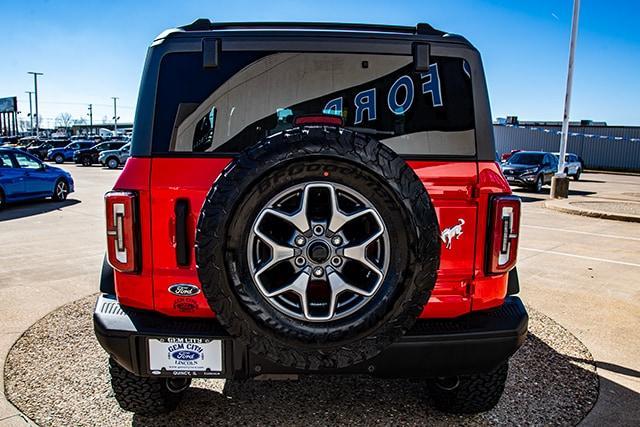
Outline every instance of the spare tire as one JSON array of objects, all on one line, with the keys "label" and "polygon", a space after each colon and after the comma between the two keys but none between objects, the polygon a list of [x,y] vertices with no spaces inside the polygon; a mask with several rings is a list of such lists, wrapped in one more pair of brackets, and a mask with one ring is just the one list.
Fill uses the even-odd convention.
[{"label": "spare tire", "polygon": [[247,344],[251,351],[281,365],[308,370],[322,370],[346,367],[374,357],[404,334],[415,323],[435,284],[440,252],[439,229],[435,212],[424,186],[411,168],[393,151],[370,137],[344,129],[319,126],[306,126],[274,134],[245,151],[230,163],[216,180],[203,205],[197,226],[196,245],[197,271],[208,303],[229,333]]}]

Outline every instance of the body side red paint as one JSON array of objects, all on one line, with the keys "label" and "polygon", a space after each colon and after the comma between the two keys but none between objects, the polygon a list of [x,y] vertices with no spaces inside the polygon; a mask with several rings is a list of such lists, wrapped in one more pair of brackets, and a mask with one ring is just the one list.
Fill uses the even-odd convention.
[{"label": "body side red paint", "polygon": [[[142,261],[142,274],[136,275],[116,274],[116,283],[119,300],[125,305],[151,309],[174,316],[209,317],[214,316],[202,293],[188,298],[174,296],[167,291],[170,285],[177,283],[190,283],[200,286],[195,265],[195,252],[192,248],[189,267],[177,266],[175,254],[175,203],[177,199],[188,199],[190,208],[188,220],[189,242],[193,248],[196,225],[201,206],[212,184],[231,159],[225,158],[156,158],[151,159],[130,159],[115,187],[119,189],[134,189],[141,195],[140,205]],[[433,202],[442,229],[454,226],[464,220],[462,236],[452,241],[450,250],[442,242],[441,261],[437,283],[432,295],[421,316],[426,318],[445,317],[456,317],[472,310],[486,308],[501,304],[506,292],[506,275],[486,277],[483,270],[489,196],[495,193],[509,193],[509,188],[495,163],[414,161],[408,162],[424,184]]]}]

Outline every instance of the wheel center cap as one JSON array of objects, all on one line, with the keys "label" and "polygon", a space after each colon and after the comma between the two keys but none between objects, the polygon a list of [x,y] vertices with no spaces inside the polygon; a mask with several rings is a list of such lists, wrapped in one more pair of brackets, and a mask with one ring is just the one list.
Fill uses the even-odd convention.
[{"label": "wheel center cap", "polygon": [[318,241],[311,244],[308,249],[308,255],[311,260],[316,263],[323,263],[327,261],[329,257],[330,253],[330,249],[329,249],[328,245],[323,242]]}]

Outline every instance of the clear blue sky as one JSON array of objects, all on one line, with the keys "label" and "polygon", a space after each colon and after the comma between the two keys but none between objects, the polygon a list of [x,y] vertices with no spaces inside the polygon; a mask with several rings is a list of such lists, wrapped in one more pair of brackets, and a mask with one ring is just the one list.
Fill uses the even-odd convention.
[{"label": "clear blue sky", "polygon": [[[31,1],[0,0],[2,35],[0,59],[0,97],[17,95],[22,113],[28,112],[27,90],[33,90],[33,81],[26,71],[38,71],[46,73],[39,81],[41,115],[47,120],[67,111],[77,118],[86,114],[86,103],[95,104],[94,122],[100,123],[103,117],[112,118],[111,96],[119,96],[121,120],[132,120],[139,82],[146,49],[155,36],[165,29],[190,22],[199,17],[222,21],[298,20],[414,24],[421,21],[430,23],[437,28],[465,35],[483,54],[494,118],[514,114],[525,120],[561,120],[565,85],[572,6],[572,0],[396,1],[290,1],[120,1]],[[583,0],[576,56],[576,68],[571,119],[605,120],[610,124],[640,125],[640,33],[638,21],[640,17],[640,1],[610,1]]]}]

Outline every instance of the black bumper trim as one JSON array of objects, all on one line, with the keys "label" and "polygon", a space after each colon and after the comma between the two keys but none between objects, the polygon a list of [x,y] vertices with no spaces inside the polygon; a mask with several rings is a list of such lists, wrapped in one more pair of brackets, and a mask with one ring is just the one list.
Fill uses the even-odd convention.
[{"label": "black bumper trim", "polygon": [[[335,374],[371,374],[387,377],[425,377],[459,375],[491,371],[509,358],[525,342],[529,318],[520,298],[508,296],[502,306],[489,310],[471,313],[455,319],[419,319],[411,330],[402,338],[379,355],[367,362],[338,370],[321,372]],[[120,306],[113,295],[99,295],[94,314],[94,327],[97,338],[103,348],[121,365],[137,375],[149,376],[147,348],[147,337],[191,337],[223,339],[224,378],[246,378],[262,374],[280,374],[311,373],[278,365],[249,352],[245,346],[230,336],[215,319],[192,319],[172,318],[157,313],[132,310]]]}]

